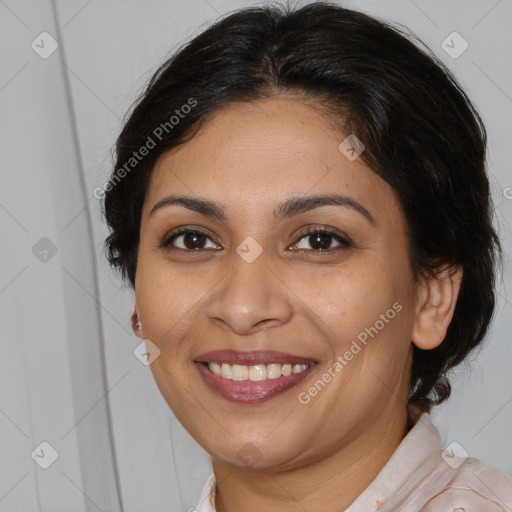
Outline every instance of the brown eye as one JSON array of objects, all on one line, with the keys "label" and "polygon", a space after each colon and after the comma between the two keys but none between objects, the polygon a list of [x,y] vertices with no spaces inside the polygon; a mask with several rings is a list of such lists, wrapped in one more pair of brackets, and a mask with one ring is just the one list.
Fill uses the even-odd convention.
[{"label": "brown eye", "polygon": [[[303,240],[310,239],[309,242],[305,242],[303,247],[297,247],[301,250],[310,250],[320,252],[330,252],[333,250],[339,250],[336,248],[347,248],[351,246],[350,242],[340,235],[323,229],[316,229],[303,234],[302,234],[298,241],[295,245],[301,244]],[[331,247],[333,242],[338,242],[334,249]],[[309,245],[309,248],[306,246]]]},{"label": "brown eye", "polygon": [[[186,251],[203,250],[211,248],[218,248],[216,247],[206,247],[208,240],[212,241],[209,236],[202,232],[197,230],[183,230],[166,238],[162,243],[162,247],[171,249],[175,248]],[[181,239],[177,246],[175,242]]]}]

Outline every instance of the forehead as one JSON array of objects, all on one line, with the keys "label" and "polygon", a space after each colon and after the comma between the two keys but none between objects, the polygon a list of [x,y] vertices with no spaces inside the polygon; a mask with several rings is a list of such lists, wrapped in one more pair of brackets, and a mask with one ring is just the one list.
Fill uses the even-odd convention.
[{"label": "forehead", "polygon": [[244,205],[257,209],[266,208],[271,203],[276,204],[291,196],[336,192],[352,196],[355,200],[371,205],[374,210],[384,209],[397,214],[393,190],[359,158],[351,160],[338,148],[347,136],[335,128],[333,122],[325,118],[313,102],[282,96],[250,103],[235,103],[214,112],[190,141],[163,154],[154,166],[147,194],[146,210],[170,193],[183,193],[211,198],[225,204],[227,209],[235,202],[238,208]]}]

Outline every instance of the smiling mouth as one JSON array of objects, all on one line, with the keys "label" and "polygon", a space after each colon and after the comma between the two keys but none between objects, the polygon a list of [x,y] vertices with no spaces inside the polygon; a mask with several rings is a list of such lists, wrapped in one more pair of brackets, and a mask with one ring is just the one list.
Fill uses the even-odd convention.
[{"label": "smiling mouth", "polygon": [[295,374],[299,374],[303,372],[315,363],[297,364],[288,363],[284,364],[277,363],[250,365],[251,366],[243,365],[214,362],[204,363],[204,365],[208,367],[209,371],[224,379],[239,381],[251,381],[255,382],[280,378],[282,376],[286,377]]},{"label": "smiling mouth", "polygon": [[261,351],[243,352],[231,350],[220,350],[207,353],[197,357],[194,362],[203,380],[212,391],[229,401],[246,404],[255,404],[272,399],[291,389],[305,379],[314,371],[318,363],[312,359],[274,351]]}]

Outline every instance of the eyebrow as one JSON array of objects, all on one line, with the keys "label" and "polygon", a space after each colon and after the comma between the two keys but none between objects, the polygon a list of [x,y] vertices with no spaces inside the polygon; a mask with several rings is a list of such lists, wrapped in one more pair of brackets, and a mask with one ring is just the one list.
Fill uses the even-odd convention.
[{"label": "eyebrow", "polygon": [[[330,206],[334,205],[350,209],[361,214],[372,224],[376,223],[374,218],[368,210],[358,202],[349,197],[337,194],[324,194],[289,198],[279,205],[274,211],[274,218],[277,222],[322,206]],[[177,196],[173,195],[164,198],[156,203],[152,208],[149,215],[153,215],[157,210],[174,205],[183,207],[214,218],[220,220],[227,221],[227,216],[223,207],[219,203],[199,198],[195,198],[187,196]]]}]

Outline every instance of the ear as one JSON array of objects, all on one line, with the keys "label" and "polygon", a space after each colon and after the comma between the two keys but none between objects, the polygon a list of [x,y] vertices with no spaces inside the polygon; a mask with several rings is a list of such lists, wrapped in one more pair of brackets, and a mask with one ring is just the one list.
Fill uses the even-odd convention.
[{"label": "ear", "polygon": [[412,335],[412,341],[419,349],[428,350],[435,348],[441,344],[444,339],[453,316],[462,281],[463,271],[461,266],[446,268],[437,274],[437,277],[422,278],[417,294],[416,311]]},{"label": "ear", "polygon": [[142,327],[139,316],[137,310],[136,304],[134,304],[130,318],[132,329],[136,336],[137,336],[142,339],[144,338],[142,334]]}]

